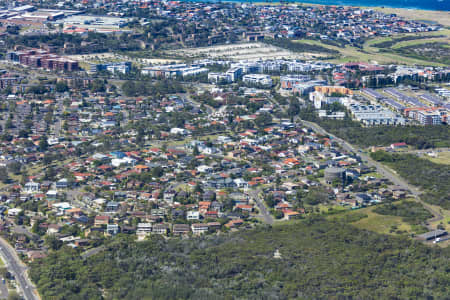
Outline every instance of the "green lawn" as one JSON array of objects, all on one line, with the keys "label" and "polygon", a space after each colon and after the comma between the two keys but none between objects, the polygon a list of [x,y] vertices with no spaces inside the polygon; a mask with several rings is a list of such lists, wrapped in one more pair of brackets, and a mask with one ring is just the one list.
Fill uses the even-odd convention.
[{"label": "green lawn", "polygon": [[433,209],[437,211],[443,216],[443,220],[438,221],[430,223],[434,228],[438,225],[440,224],[444,226],[445,230],[450,231],[450,210],[448,210],[444,209],[439,206],[435,205],[430,205]]},{"label": "green lawn", "polygon": [[365,213],[369,216],[351,224],[359,228],[368,230],[383,234],[396,234],[396,232],[391,232],[391,229],[395,227],[398,228],[395,230],[405,231],[411,234],[412,230],[410,225],[406,223],[402,220],[402,217],[385,215],[380,215],[372,211],[375,207],[371,207],[360,210]]},{"label": "green lawn", "polygon": [[[445,65],[437,62],[429,62],[418,59],[395,54],[396,53],[391,53],[379,52],[378,48],[372,46],[373,44],[393,39],[384,37],[382,38],[375,38],[366,42],[363,49],[359,49],[355,47],[347,46],[344,48],[326,44],[320,41],[306,39],[298,40],[298,42],[321,46],[330,49],[339,51],[341,55],[340,58],[328,60],[331,62],[336,63],[342,63],[354,61],[375,62],[380,64],[399,63],[414,65],[417,64],[423,64],[437,66],[443,66]],[[421,39],[423,40],[411,41],[412,42],[427,41],[426,39]],[[444,31],[439,34],[445,34],[448,32]],[[445,41],[448,37],[440,39]]]},{"label": "green lawn", "polygon": [[440,42],[448,42],[448,38],[446,37],[443,37],[439,38],[434,38],[422,39],[406,41],[398,42],[390,48],[395,49],[408,46],[423,44],[427,43]]},{"label": "green lawn", "polygon": [[341,219],[341,220],[345,219],[351,224],[359,229],[363,229],[371,231],[382,234],[396,235],[401,234],[408,234],[416,233],[414,232],[420,228],[414,227],[403,221],[403,218],[398,216],[382,215],[373,212],[374,206],[369,207],[356,210],[350,211],[336,215],[331,215],[327,218],[334,219]]},{"label": "green lawn", "polygon": [[381,176],[380,174],[376,172],[373,172],[365,174],[361,177],[369,176],[368,177],[382,178],[382,174]]}]

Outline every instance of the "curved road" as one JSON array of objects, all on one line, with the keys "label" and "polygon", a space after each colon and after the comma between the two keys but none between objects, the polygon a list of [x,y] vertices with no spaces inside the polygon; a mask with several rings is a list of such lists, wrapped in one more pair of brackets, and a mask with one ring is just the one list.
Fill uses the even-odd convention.
[{"label": "curved road", "polygon": [[28,277],[27,273],[27,268],[19,258],[16,252],[12,247],[7,241],[0,237],[0,251],[2,256],[5,260],[5,263],[9,272],[11,272],[14,276],[16,281],[20,287],[23,295],[26,300],[39,300],[40,298],[34,286]]}]

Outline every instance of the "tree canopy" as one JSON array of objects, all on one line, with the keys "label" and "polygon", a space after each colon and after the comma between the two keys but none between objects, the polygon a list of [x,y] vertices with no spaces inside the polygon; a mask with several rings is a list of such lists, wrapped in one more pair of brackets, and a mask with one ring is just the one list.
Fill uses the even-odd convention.
[{"label": "tree canopy", "polygon": [[[427,298],[444,299],[449,293],[448,261],[449,249],[433,249],[406,238],[396,238],[356,229],[348,224],[316,218],[310,218],[293,225],[279,225],[275,227],[261,227],[229,234],[188,239],[165,239],[153,235],[149,240],[137,243],[127,236],[118,237],[108,244],[105,251],[83,260],[75,250],[64,247],[41,261],[32,264],[31,277],[37,284],[42,297],[46,299],[230,299],[236,298],[251,299],[285,299],[304,298],[308,299],[341,298],[378,299],[394,298],[398,299]],[[282,259],[273,258],[274,252],[278,249]]]}]

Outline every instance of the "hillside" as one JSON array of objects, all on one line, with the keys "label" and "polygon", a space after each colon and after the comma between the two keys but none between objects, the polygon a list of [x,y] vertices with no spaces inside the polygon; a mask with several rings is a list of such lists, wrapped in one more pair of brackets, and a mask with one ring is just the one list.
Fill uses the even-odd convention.
[{"label": "hillside", "polygon": [[[109,243],[107,250],[83,261],[75,250],[64,249],[52,254],[41,262],[32,264],[31,275],[38,287],[43,299],[272,299],[314,298],[339,299],[351,297],[358,299],[376,299],[387,298],[406,299],[432,297],[442,299],[449,295],[448,259],[449,249],[431,249],[415,241],[404,238],[396,238],[356,229],[342,222],[326,221],[320,218],[302,221],[292,225],[280,225],[272,228],[264,227],[235,233],[179,240],[175,239],[165,240],[154,235],[149,241],[137,243],[124,236]],[[280,251],[282,259],[272,258],[276,248]]]}]

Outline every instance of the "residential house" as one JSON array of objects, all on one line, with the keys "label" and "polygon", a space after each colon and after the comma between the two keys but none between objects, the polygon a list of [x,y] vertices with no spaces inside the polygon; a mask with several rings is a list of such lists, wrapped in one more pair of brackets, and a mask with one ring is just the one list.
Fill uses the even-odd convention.
[{"label": "residential house", "polygon": [[202,223],[194,223],[196,224],[192,224],[191,229],[194,234],[202,234],[207,232],[209,228],[210,227],[206,224]]},{"label": "residential house", "polygon": [[120,228],[118,224],[107,224],[107,226],[105,234],[113,236],[118,234],[120,232]]},{"label": "residential house", "polygon": [[172,231],[174,235],[188,234],[190,231],[190,226],[187,224],[175,224],[173,225],[173,229]]},{"label": "residential house", "polygon": [[186,219],[189,220],[198,220],[200,219],[200,215],[199,211],[188,211],[186,215]]},{"label": "residential house", "polygon": [[156,224],[152,226],[152,233],[156,234],[165,235],[167,234],[169,230],[169,226],[166,224]]},{"label": "residential house", "polygon": [[96,216],[94,220],[94,225],[96,226],[107,225],[109,222],[109,216],[103,216],[99,215],[101,216]]}]

